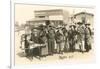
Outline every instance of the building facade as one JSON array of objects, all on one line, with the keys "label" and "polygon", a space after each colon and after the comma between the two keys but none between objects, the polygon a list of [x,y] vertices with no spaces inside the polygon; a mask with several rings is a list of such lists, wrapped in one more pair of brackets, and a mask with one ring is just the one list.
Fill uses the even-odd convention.
[{"label": "building facade", "polygon": [[67,23],[68,21],[68,16],[69,16],[67,11],[65,11],[61,9],[53,9],[49,10],[44,10],[34,11],[35,15],[35,18],[32,20],[26,22],[29,23],[31,26],[34,25],[36,26],[37,24],[37,26],[41,24],[46,25],[50,24],[57,27],[58,25],[62,25]]},{"label": "building facade", "polygon": [[91,13],[84,12],[80,12],[76,14],[74,14],[75,21],[78,22],[89,23],[91,26],[92,29],[93,27],[94,20],[93,22],[94,18],[94,15]]}]

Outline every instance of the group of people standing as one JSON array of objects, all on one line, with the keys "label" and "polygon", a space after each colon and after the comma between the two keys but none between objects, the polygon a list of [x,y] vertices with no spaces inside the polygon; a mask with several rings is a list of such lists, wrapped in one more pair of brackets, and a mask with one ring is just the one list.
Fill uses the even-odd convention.
[{"label": "group of people standing", "polygon": [[88,52],[91,48],[91,40],[92,34],[91,30],[89,26],[91,25],[89,24],[85,24],[81,22],[78,22],[76,27],[76,25],[70,25],[68,30],[67,28],[66,30],[66,26],[61,27],[53,28],[53,26],[49,26],[49,29],[45,29],[47,30],[45,37],[46,36],[47,41],[46,41],[48,46],[48,50],[49,54],[53,55],[52,54],[54,53],[63,54],[63,52],[72,52],[79,51],[83,53],[84,52]]},{"label": "group of people standing", "polygon": [[[81,22],[79,22],[78,21],[77,26],[73,24],[74,25],[66,26],[55,27],[51,25],[45,26],[41,25],[40,27],[40,31],[38,33],[33,31],[35,30],[33,28],[32,31],[31,36],[29,40],[34,41],[34,43],[46,44],[48,47],[48,55],[53,55],[54,53],[63,54],[63,52],[72,52],[79,51],[83,53],[84,52],[88,52],[91,48],[91,37],[92,35],[91,30],[89,26],[91,25],[89,24],[85,24]],[[29,47],[29,43],[28,43],[27,39],[25,39],[25,42],[26,40],[25,45],[27,49]],[[27,52],[28,50],[29,49],[24,50]]]}]

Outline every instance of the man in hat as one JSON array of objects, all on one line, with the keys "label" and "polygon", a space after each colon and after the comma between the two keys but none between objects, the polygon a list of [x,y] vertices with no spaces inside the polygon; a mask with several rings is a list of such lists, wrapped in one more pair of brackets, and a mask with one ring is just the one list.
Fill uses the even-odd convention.
[{"label": "man in hat", "polygon": [[83,23],[81,22],[76,23],[78,24],[77,33],[78,31],[78,40],[80,51],[83,53],[85,49],[84,48],[85,40],[84,42],[85,34],[85,28]]},{"label": "man in hat", "polygon": [[64,26],[62,29],[63,34],[64,38],[64,43],[63,41],[64,45],[64,52],[67,52],[69,47],[68,40],[68,29],[66,27],[68,27],[67,24],[65,25]]},{"label": "man in hat", "polygon": [[63,44],[64,40],[63,32],[62,32],[61,28],[58,28],[57,33],[56,31],[55,37],[57,45],[57,53],[62,54],[63,54],[63,50],[64,46]]},{"label": "man in hat", "polygon": [[68,30],[68,34],[69,46],[69,50],[70,52],[74,52],[75,50],[75,42],[76,30],[75,31],[76,26],[75,25],[71,25],[70,28],[69,32]]},{"label": "man in hat", "polygon": [[31,36],[31,41],[36,42],[34,43],[39,43],[38,38],[39,38],[38,34],[38,30],[35,28],[34,28],[30,31],[32,31]]},{"label": "man in hat", "polygon": [[85,48],[87,53],[91,48],[91,42],[90,44],[91,36],[91,30],[89,26],[90,26],[89,22],[88,24],[85,24]]},{"label": "man in hat", "polygon": [[49,55],[53,55],[55,44],[55,32],[52,26],[50,24],[49,29],[47,34],[48,44],[48,51]]}]

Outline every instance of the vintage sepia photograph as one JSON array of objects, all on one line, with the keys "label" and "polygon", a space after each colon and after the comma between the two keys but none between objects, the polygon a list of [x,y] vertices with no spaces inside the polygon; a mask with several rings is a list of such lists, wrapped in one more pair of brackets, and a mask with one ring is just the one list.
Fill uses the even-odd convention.
[{"label": "vintage sepia photograph", "polygon": [[67,6],[63,6],[49,5],[45,5],[27,4],[23,4],[15,3],[14,6],[14,46],[14,51],[15,64],[39,64],[58,63],[90,63],[94,61],[95,54],[94,51],[95,50],[94,43],[94,8],[92,7],[85,7]]}]

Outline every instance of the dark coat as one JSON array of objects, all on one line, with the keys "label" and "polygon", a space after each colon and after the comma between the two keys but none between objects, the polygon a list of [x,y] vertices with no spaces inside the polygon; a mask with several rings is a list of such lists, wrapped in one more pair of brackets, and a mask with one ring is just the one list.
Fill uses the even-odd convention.
[{"label": "dark coat", "polygon": [[85,36],[85,28],[83,27],[79,27],[77,28],[78,36],[78,41],[80,41],[84,40]]},{"label": "dark coat", "polygon": [[39,43],[43,43],[41,44],[46,43],[47,39],[46,35],[46,31],[42,30],[44,31],[41,30],[39,34]]},{"label": "dark coat", "polygon": [[55,37],[57,43],[59,43],[63,42],[64,39],[63,34],[58,31],[57,30]]},{"label": "dark coat", "polygon": [[39,37],[34,35],[32,32],[31,37],[31,39],[29,39],[35,43],[39,43]]},{"label": "dark coat", "polygon": [[51,28],[48,32],[47,37],[49,39],[54,39],[55,37],[55,31],[52,29]]},{"label": "dark coat", "polygon": [[91,36],[91,29],[87,27],[85,29],[86,33],[85,31],[85,47],[86,51],[90,51],[88,50],[91,49],[91,38],[90,40]]},{"label": "dark coat", "polygon": [[74,41],[76,34],[77,36],[77,31],[75,30],[69,30],[68,33],[68,38],[69,40],[73,39]]}]

